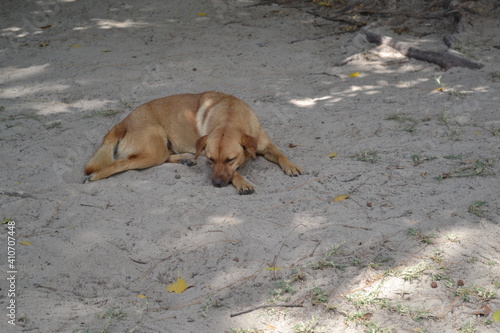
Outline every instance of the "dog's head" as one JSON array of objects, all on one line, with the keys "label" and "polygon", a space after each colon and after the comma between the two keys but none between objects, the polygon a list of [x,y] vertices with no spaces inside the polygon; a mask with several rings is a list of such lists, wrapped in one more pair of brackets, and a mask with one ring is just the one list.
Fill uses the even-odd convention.
[{"label": "dog's head", "polygon": [[200,137],[196,142],[196,153],[195,157],[197,157],[204,151],[206,156],[210,162],[212,170],[212,184],[217,187],[222,187],[228,185],[232,178],[235,171],[247,161],[251,157],[256,159],[257,142],[256,138],[245,134],[236,129],[222,129],[212,131],[207,135]]}]

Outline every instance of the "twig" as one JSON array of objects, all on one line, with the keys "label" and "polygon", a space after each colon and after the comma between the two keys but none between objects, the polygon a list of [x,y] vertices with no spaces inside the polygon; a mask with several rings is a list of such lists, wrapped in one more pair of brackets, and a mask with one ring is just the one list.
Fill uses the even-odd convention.
[{"label": "twig", "polygon": [[[285,243],[295,230],[300,226],[306,227],[305,226],[304,224],[298,224],[293,228],[281,243],[281,245],[278,251],[274,257],[272,264],[273,267],[276,267],[277,265],[278,258]],[[275,273],[275,271],[273,271],[273,276]],[[275,277],[274,277],[275,279],[277,278]]]},{"label": "twig", "polygon": [[28,193],[27,193],[20,191],[1,191],[0,194],[3,195],[14,197],[23,198],[29,198],[36,199],[38,198],[34,196]]},{"label": "twig", "polygon": [[373,229],[369,228],[361,227],[353,226],[345,224],[341,224],[339,225],[346,228],[359,229],[369,231],[373,231]]},{"label": "twig", "polygon": [[299,307],[303,307],[303,305],[301,304],[276,304],[274,305],[264,305],[255,307],[238,313],[230,314],[230,317],[233,317],[249,313],[259,309],[265,308],[276,307],[284,307],[288,308]]},{"label": "twig", "polygon": [[108,207],[112,207],[109,202],[104,206],[99,206],[87,204],[82,204],[81,202],[80,206],[85,207],[100,208],[98,209],[104,210],[108,208]]},{"label": "twig", "polygon": [[337,22],[343,22],[348,24],[352,26],[357,26],[355,27],[359,28],[363,26],[367,23],[362,21],[357,21],[346,16],[332,16],[334,17],[329,16],[319,15],[316,13],[312,11],[304,11],[307,13],[311,15],[318,16],[325,20]]},{"label": "twig", "polygon": [[57,289],[53,287],[45,286],[35,283],[34,286],[38,288],[49,289],[47,290],[53,291],[57,291]]}]

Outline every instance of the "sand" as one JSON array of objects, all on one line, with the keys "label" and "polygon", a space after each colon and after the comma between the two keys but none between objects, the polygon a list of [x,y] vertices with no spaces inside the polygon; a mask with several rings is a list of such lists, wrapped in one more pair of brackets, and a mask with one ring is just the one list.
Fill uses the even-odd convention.
[{"label": "sand", "polygon": [[[338,33],[339,23],[323,20],[298,9],[247,1],[94,1],[3,1],[1,11],[0,201],[2,222],[1,332],[366,332],[453,332],[473,326],[481,332],[499,332],[500,322],[494,323],[491,314],[500,308],[500,184],[498,176],[500,161],[500,24],[498,12],[483,16],[456,35],[467,57],[485,65],[478,70],[455,67],[443,72],[437,65],[406,58],[391,48],[369,44],[361,32]],[[294,162],[306,171],[301,177],[289,177],[261,157],[246,164],[240,172],[256,187],[254,195],[240,196],[233,187],[214,188],[209,181],[210,166],[202,155],[194,167],[170,164],[139,171],[130,171],[93,183],[82,185],[83,166],[109,129],[140,104],[167,95],[215,90],[235,95],[251,105],[274,143]],[[398,36],[390,25],[375,27],[374,32],[399,38],[425,50],[446,51],[441,29],[408,20],[409,31]],[[178,295],[165,289],[180,276],[190,287]],[[15,325],[8,324],[11,300],[15,300]],[[13,253],[7,251],[10,230],[15,241]],[[301,307],[257,307],[277,304]],[[492,312],[479,315],[486,304]],[[348,195],[347,200],[333,201],[340,195]]]}]

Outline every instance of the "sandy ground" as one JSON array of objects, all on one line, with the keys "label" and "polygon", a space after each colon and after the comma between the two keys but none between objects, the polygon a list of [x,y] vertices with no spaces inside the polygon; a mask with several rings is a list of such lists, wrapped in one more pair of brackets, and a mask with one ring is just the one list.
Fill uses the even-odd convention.
[{"label": "sandy ground", "polygon": [[[454,37],[460,40],[464,53],[485,65],[481,70],[453,68],[445,72],[435,65],[405,58],[390,48],[370,46],[361,33],[338,33],[338,23],[322,20],[296,9],[276,6],[253,6],[256,1],[62,0],[22,1],[1,1],[0,211],[3,220],[0,294],[2,332],[455,332],[499,332],[500,323],[493,323],[492,312],[500,309],[500,184],[498,176],[500,161],[500,22],[498,12],[482,18]],[[109,129],[138,105],[161,96],[218,89],[249,102],[276,145],[306,173],[293,179],[262,158],[249,162],[241,172],[257,188],[254,194],[240,197],[233,187],[214,188],[209,181],[209,167],[203,156],[194,167],[170,164],[141,171],[131,171],[82,186],[83,166]],[[385,25],[374,31],[399,38],[425,49],[445,51],[441,30],[408,20],[406,33],[399,36]],[[9,226],[15,226],[15,263],[9,269],[7,249]],[[169,293],[165,288],[180,276],[190,287],[181,294]],[[231,317],[240,312],[271,304],[299,305],[303,307],[268,307]],[[15,300],[15,326],[8,323],[10,300]],[[485,304],[492,311],[484,317],[477,314]],[[356,59],[343,66],[336,65],[354,54]],[[332,199],[345,193],[350,198],[336,203]],[[7,280],[15,269],[15,285]],[[15,298],[8,294],[14,285]]]}]

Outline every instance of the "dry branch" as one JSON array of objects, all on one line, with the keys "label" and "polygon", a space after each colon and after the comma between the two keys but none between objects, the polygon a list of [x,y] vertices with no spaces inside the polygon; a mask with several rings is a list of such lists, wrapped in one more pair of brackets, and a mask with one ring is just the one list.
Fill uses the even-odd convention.
[{"label": "dry branch", "polygon": [[20,191],[2,191],[1,190],[0,195],[10,196],[12,197],[23,198],[29,198],[36,199],[38,198],[33,195]]},{"label": "dry branch", "polygon": [[398,41],[388,36],[382,36],[366,30],[363,30],[363,32],[370,43],[374,43],[378,45],[384,45],[389,46],[407,57],[439,65],[441,67],[447,70],[453,67],[464,67],[472,69],[481,69],[484,65],[447,52],[424,51],[410,46],[406,43]]},{"label": "dry branch", "polygon": [[275,304],[271,305],[264,305],[255,307],[238,313],[230,314],[230,317],[233,317],[241,315],[252,312],[256,310],[264,308],[277,307],[285,307],[289,308],[296,307],[303,307],[303,305],[301,304]]}]

